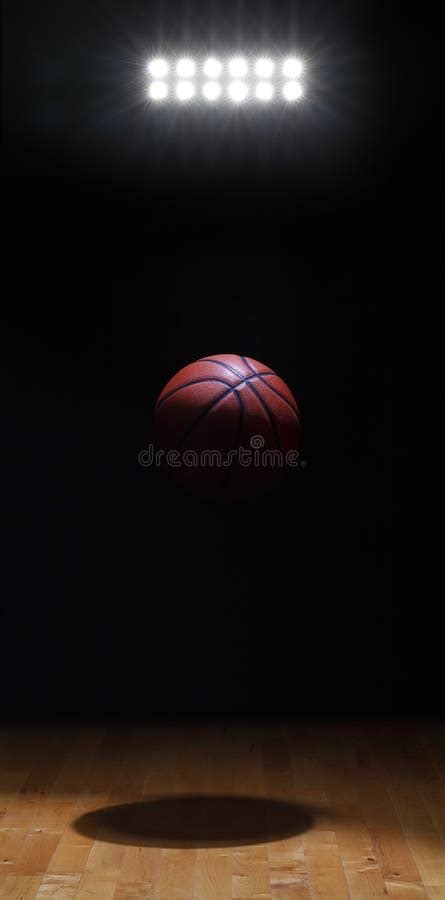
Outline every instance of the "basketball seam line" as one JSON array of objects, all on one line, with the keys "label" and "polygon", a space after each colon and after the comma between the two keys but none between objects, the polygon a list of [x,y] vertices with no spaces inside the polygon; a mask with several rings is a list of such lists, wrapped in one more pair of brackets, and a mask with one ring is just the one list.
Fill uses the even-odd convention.
[{"label": "basketball seam line", "polygon": [[228,387],[230,386],[230,383],[221,379],[214,377],[209,376],[204,378],[192,380],[175,388],[174,388],[165,395],[158,399],[156,406],[158,408],[171,396],[182,389],[192,385],[201,383],[210,382],[221,383]]},{"label": "basketball seam line", "polygon": [[[200,379],[196,379],[181,385],[176,388],[174,388],[158,400],[155,408],[158,409],[171,396],[185,388],[201,383],[210,382],[220,383],[233,389],[241,386],[250,380],[251,378],[258,377],[258,372],[254,374],[246,377],[242,376],[241,380],[236,385],[232,385],[228,382],[211,376]],[[239,376],[240,373],[235,373]]]},{"label": "basketball seam line", "polygon": [[[241,396],[236,389],[234,392],[238,399],[240,404],[240,413],[237,425],[237,429],[235,446],[231,449],[237,453],[239,449],[241,441],[244,423],[245,409],[244,402]],[[232,459],[231,463],[221,482],[219,489],[221,492],[227,488],[230,476],[234,467],[234,459]]]},{"label": "basketball seam line", "polygon": [[[259,379],[273,392],[283,400],[292,411],[300,424],[300,418],[298,410],[279,390],[265,381],[263,376],[272,376],[279,377],[274,371],[266,370],[260,372],[256,372],[247,360],[247,358],[240,356],[240,358],[250,371],[258,375]],[[207,362],[211,362],[224,368],[234,374],[241,376],[241,373],[227,363],[209,358],[203,358],[199,361]]]},{"label": "basketball seam line", "polygon": [[262,376],[270,373],[268,372],[257,372],[250,364],[245,357],[240,356],[240,358],[243,362],[250,370],[252,372],[256,372],[261,380],[267,387],[284,401],[290,408],[294,413],[300,424],[300,419],[298,411],[290,401],[277,389],[272,385],[265,381]]},{"label": "basketball seam line", "polygon": [[[268,405],[264,399],[251,383],[252,379],[259,378],[263,375],[271,375],[276,374],[271,371],[267,371],[260,373],[256,372],[252,367],[244,358],[240,356],[242,361],[253,374],[244,378],[235,385],[231,386],[225,380],[209,377],[202,379],[196,379],[178,387],[173,389],[166,396],[161,398],[156,405],[156,409],[168,399],[172,395],[189,386],[199,383],[212,382],[224,384],[230,388],[211,402],[206,408],[192,423],[186,431],[179,443],[178,448],[182,449],[183,445],[193,431],[213,408],[230,394],[236,392],[238,397],[241,401],[243,409],[243,421],[245,408],[241,395],[238,394],[237,389],[245,384],[249,387],[260,402],[267,416],[274,435],[277,448],[281,450],[281,444],[275,421]],[[235,374],[239,376],[239,372],[221,361],[203,359],[199,361],[207,361],[222,365]]]},{"label": "basketball seam line", "polygon": [[276,445],[278,450],[281,450],[281,443],[276,423],[274,418],[265,400],[252,384],[249,381],[248,386],[257,398],[261,404],[271,427],[274,435]]},{"label": "basketball seam line", "polygon": [[[275,438],[275,442],[278,450],[282,450],[280,437],[277,424],[273,415],[266,401],[253,385],[249,381],[248,386],[258,399],[263,407],[263,409],[266,413]],[[252,373],[258,374],[245,357],[239,356],[242,361]]]},{"label": "basketball seam line", "polygon": [[258,374],[251,364],[248,362],[246,357],[240,356],[240,358],[244,365],[253,373],[256,372],[254,373]]},{"label": "basketball seam line", "polygon": [[189,427],[186,431],[178,445],[179,449],[182,449],[182,446],[192,432],[215,406],[233,392],[237,392],[237,388],[249,381],[249,379],[257,376],[253,374],[250,378],[246,378],[234,386],[232,386],[226,391],[218,397],[214,399],[206,409],[200,413],[200,414]]},{"label": "basketball seam line", "polygon": [[[229,364],[216,359],[208,358],[203,358],[199,361],[204,362],[209,362],[220,366],[224,368],[232,373],[237,375],[239,377],[243,378],[245,377],[244,373],[240,372],[233,367]],[[242,357],[239,358],[242,359]],[[252,369],[249,370],[252,371]]]},{"label": "basketball seam line", "polygon": [[300,418],[297,410],[284,395],[277,389],[272,385],[267,382],[262,378],[262,374],[266,373],[258,373],[260,380],[273,392],[285,402],[292,411],[296,417],[299,423],[300,422]]}]

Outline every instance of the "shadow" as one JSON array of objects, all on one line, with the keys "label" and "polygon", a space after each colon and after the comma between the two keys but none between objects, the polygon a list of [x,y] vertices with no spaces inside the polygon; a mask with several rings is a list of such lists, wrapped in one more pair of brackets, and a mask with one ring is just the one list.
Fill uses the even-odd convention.
[{"label": "shadow", "polygon": [[90,838],[116,843],[140,846],[185,848],[245,845],[275,841],[299,834],[309,829],[313,823],[313,812],[308,807],[279,800],[255,797],[212,795],[173,795],[154,798],[150,800],[101,808],[82,815],[73,823],[77,832]]}]

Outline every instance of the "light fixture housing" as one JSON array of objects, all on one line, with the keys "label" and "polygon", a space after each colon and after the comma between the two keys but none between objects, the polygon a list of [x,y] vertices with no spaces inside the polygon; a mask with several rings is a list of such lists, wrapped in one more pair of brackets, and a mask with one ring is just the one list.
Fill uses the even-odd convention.
[{"label": "light fixture housing", "polygon": [[224,57],[215,52],[206,56],[193,53],[167,57],[159,54],[146,62],[146,97],[157,104],[164,100],[186,102],[191,100],[216,106],[231,104],[262,104],[270,107],[278,103],[293,104],[306,94],[305,85],[307,73],[303,58],[297,55],[268,54],[267,50],[262,54],[254,55],[237,51]]}]

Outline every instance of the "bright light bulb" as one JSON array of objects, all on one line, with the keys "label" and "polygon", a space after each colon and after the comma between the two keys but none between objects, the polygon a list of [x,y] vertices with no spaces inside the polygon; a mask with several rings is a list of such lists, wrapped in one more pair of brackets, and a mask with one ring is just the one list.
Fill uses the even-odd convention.
[{"label": "bright light bulb", "polygon": [[158,101],[162,101],[167,97],[168,93],[168,87],[166,83],[162,81],[155,81],[150,84],[149,89],[149,95],[152,100]]},{"label": "bright light bulb", "polygon": [[236,78],[241,78],[246,76],[248,69],[248,65],[246,60],[241,57],[230,59],[229,64],[229,71],[232,76]]},{"label": "bright light bulb", "polygon": [[218,59],[214,58],[208,58],[205,62],[203,68],[204,74],[209,78],[213,79],[218,78],[221,73],[222,69],[222,63]]},{"label": "bright light bulb", "polygon": [[292,79],[297,78],[302,74],[303,70],[303,64],[302,60],[294,57],[290,57],[283,62],[283,74],[287,77]]},{"label": "bright light bulb", "polygon": [[272,59],[266,58],[261,58],[256,61],[255,67],[255,71],[256,75],[262,78],[270,78],[274,71],[275,65]]},{"label": "bright light bulb", "polygon": [[188,81],[181,81],[177,83],[176,90],[176,95],[178,100],[183,101],[187,101],[193,98],[195,94],[195,88],[193,83]]},{"label": "bright light bulb", "polygon": [[195,60],[188,58],[183,58],[177,61],[176,70],[179,77],[187,79],[191,77],[195,74],[196,67]]},{"label": "bright light bulb", "polygon": [[256,87],[255,92],[257,99],[265,102],[269,101],[273,98],[274,90],[272,84],[268,82],[259,82]]},{"label": "bright light bulb", "polygon": [[239,81],[235,81],[230,84],[228,89],[229,95],[232,101],[236,103],[241,103],[247,98],[248,92],[248,88],[246,83]]},{"label": "bright light bulb", "polygon": [[212,81],[204,84],[202,90],[204,97],[209,101],[215,101],[220,97],[221,93],[221,85],[217,82]]},{"label": "bright light bulb", "polygon": [[161,79],[165,78],[168,73],[169,69],[169,65],[166,59],[161,58],[157,58],[152,60],[148,64],[148,69],[149,73],[152,77],[157,79]]},{"label": "bright light bulb", "polygon": [[287,101],[292,102],[299,100],[303,94],[303,89],[300,83],[294,81],[290,81],[285,84],[283,88],[283,95]]}]

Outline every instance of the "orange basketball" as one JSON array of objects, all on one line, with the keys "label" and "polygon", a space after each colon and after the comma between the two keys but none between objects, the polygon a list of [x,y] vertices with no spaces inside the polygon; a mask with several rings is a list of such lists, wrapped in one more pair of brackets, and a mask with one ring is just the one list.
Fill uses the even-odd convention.
[{"label": "orange basketball", "polygon": [[202,496],[228,500],[255,495],[269,488],[280,479],[289,466],[297,464],[300,430],[299,410],[295,399],[288,387],[274,371],[256,360],[231,354],[203,358],[181,369],[166,385],[159,397],[155,409],[155,436],[157,445],[164,452],[163,461],[174,476],[187,489]]}]

